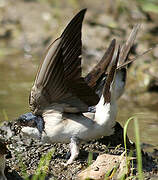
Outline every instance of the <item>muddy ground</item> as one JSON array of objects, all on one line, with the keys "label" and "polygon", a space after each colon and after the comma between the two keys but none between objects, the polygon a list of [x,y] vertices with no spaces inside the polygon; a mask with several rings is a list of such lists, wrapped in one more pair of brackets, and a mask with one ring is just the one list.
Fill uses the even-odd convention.
[{"label": "muddy ground", "polygon": [[[115,134],[109,137],[103,137],[100,139],[89,142],[81,145],[79,157],[70,165],[69,164],[66,168],[63,164],[68,160],[69,156],[69,144],[54,143],[56,144],[44,144],[39,140],[32,139],[24,137],[21,133],[19,135],[19,128],[12,122],[5,122],[3,126],[0,129],[0,138],[7,140],[9,149],[11,153],[7,157],[6,168],[5,173],[8,180],[21,180],[25,177],[29,177],[31,179],[32,175],[36,174],[39,164],[40,159],[46,154],[51,151],[52,153],[51,159],[48,166],[44,171],[46,174],[46,179],[57,179],[59,180],[76,179],[78,174],[88,166],[88,159],[89,153],[93,153],[93,157],[91,163],[96,159],[98,155],[105,153],[116,155],[120,155],[124,152],[123,139],[123,130],[119,124],[117,125],[115,130]],[[145,153],[142,149],[142,157],[143,165],[144,179],[158,179],[158,159],[154,157],[156,157],[156,151],[152,153]],[[133,162],[134,164],[133,169],[133,173],[128,175],[137,175],[137,163],[136,158]],[[136,157],[135,147],[129,143],[127,147],[133,151],[133,157]]]}]

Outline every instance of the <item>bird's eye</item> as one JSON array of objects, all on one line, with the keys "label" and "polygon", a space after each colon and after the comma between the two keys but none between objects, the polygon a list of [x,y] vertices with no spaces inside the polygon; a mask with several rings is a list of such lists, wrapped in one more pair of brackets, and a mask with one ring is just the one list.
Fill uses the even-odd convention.
[{"label": "bird's eye", "polygon": [[25,118],[21,118],[20,120],[19,118],[20,123],[26,123],[26,119]]}]

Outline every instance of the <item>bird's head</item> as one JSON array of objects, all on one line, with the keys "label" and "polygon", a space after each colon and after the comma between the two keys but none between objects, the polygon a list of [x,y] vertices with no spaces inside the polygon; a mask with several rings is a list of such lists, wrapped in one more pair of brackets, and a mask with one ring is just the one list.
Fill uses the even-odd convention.
[{"label": "bird's head", "polygon": [[24,114],[19,117],[16,121],[17,125],[19,126],[23,126],[28,127],[37,128],[40,133],[41,134],[44,129],[44,122],[42,117],[41,116],[37,116],[33,114],[30,112],[25,114]]},{"label": "bird's head", "polygon": [[17,120],[17,124],[21,126],[22,126],[36,127],[37,116],[33,115],[30,111],[30,113],[27,113],[20,116]]}]

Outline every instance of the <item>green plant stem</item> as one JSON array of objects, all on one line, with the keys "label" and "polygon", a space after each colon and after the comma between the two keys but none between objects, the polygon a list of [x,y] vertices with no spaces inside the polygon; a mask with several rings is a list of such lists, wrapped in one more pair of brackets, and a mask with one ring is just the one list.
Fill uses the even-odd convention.
[{"label": "green plant stem", "polygon": [[138,120],[136,117],[134,120],[135,133],[136,141],[136,146],[137,160],[138,175],[138,178],[141,180],[143,180],[143,176],[142,165],[142,157],[140,143],[139,129]]}]

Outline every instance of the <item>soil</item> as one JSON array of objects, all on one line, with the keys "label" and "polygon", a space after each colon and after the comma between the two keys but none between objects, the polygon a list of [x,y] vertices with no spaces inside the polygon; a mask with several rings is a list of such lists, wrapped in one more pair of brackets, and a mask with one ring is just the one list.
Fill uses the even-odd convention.
[{"label": "soil", "polygon": [[[5,122],[3,126],[0,129],[0,138],[6,139],[4,140],[8,142],[8,148],[12,154],[7,156],[6,166],[5,173],[8,180],[20,180],[27,176],[31,179],[32,175],[37,173],[37,169],[40,160],[42,156],[47,154],[48,152],[53,151],[52,156],[48,166],[45,170],[46,174],[47,175],[45,179],[53,179],[53,178],[61,180],[74,179],[76,178],[78,174],[88,166],[88,157],[90,152],[93,154],[92,163],[96,159],[98,155],[106,153],[116,155],[120,155],[124,152],[123,141],[123,130],[118,122],[115,128],[115,134],[111,136],[107,137],[103,137],[100,139],[89,142],[81,145],[79,157],[70,165],[66,167],[62,164],[66,162],[70,155],[69,150],[69,144],[54,143],[56,144],[44,144],[39,140],[27,138],[23,136],[14,122]],[[154,157],[154,153],[152,154],[146,153],[142,151],[143,168],[145,179],[154,179],[158,178],[158,159]],[[136,156],[135,148],[134,144],[128,143],[128,148],[133,149],[133,156]],[[136,160],[134,160],[134,168],[133,173],[137,175],[136,164]]]}]

